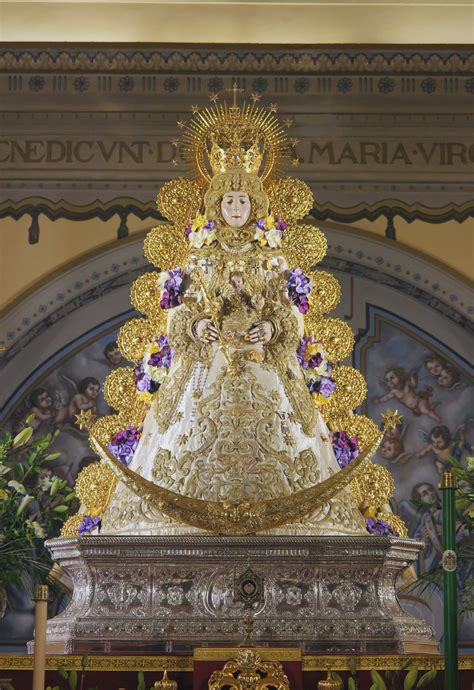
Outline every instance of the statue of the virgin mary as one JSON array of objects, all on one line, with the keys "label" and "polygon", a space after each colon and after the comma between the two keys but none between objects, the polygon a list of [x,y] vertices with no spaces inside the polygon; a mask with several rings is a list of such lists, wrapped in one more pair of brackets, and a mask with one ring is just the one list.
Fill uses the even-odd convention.
[{"label": "statue of the virgin mary", "polygon": [[325,256],[325,236],[313,225],[297,224],[312,208],[313,196],[303,181],[278,176],[279,166],[286,156],[295,159],[294,148],[275,115],[254,103],[238,105],[234,94],[233,105],[219,104],[194,113],[189,123],[177,123],[185,130],[180,154],[194,169],[194,179],[179,178],[164,185],[158,197],[158,209],[174,224],[155,227],[145,241],[145,254],[159,270],[141,275],[131,288],[132,302],[147,318],[130,320],[121,329],[117,344],[133,366],[112,371],[104,386],[105,397],[118,414],[95,420],[88,418],[92,446],[101,458],[100,464],[84,468],[75,485],[83,504],[79,513],[66,523],[63,535],[101,530],[102,534],[153,535],[213,532],[228,534],[265,533],[321,535],[404,534],[404,527],[386,506],[393,487],[388,471],[369,462],[381,436],[376,424],[351,411],[364,400],[365,383],[359,371],[336,363],[350,355],[354,336],[345,322],[324,317],[339,301],[339,285],[334,277],[313,267]]}]

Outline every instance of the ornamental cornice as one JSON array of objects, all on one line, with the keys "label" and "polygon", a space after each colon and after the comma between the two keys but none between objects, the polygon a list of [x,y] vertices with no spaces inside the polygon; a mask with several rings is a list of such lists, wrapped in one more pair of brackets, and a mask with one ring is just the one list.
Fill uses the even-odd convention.
[{"label": "ornamental cornice", "polygon": [[12,45],[0,51],[0,71],[17,73],[34,71],[59,72],[104,72],[177,73],[186,72],[203,73],[211,71],[217,73],[248,71],[252,73],[312,74],[345,72],[355,74],[379,73],[412,74],[468,74],[474,71],[474,55],[469,48],[455,50],[426,47],[423,51],[415,48],[394,49],[366,46],[342,49],[338,45],[332,48],[281,46],[256,51],[255,46],[216,47],[211,50],[203,48],[183,47],[142,46],[138,49],[112,46],[100,51],[96,46],[60,46],[45,50],[41,45],[24,47]]}]

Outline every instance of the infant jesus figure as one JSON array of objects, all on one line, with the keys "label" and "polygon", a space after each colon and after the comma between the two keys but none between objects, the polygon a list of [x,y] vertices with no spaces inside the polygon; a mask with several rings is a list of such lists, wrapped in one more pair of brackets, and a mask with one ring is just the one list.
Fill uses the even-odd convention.
[{"label": "infant jesus figure", "polygon": [[230,270],[228,286],[223,292],[219,299],[220,304],[221,328],[224,340],[228,342],[231,347],[238,350],[256,346],[260,350],[263,342],[270,340],[273,334],[273,328],[270,322],[261,320],[262,311],[265,304],[265,300],[262,294],[255,294],[255,290],[247,291],[245,285],[245,274],[239,270]]}]

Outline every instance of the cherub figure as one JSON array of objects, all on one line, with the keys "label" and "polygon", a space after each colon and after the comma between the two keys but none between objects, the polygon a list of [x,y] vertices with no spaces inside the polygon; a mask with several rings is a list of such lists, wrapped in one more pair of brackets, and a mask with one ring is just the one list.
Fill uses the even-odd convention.
[{"label": "cherub figure", "polygon": [[448,390],[451,390],[462,384],[459,380],[459,372],[453,367],[450,364],[446,363],[442,368],[437,378],[438,384],[441,387]]},{"label": "cherub figure", "polygon": [[379,455],[384,459],[394,464],[404,464],[413,455],[405,450],[402,435],[402,427],[399,426],[394,429],[389,429],[386,431],[379,449]]},{"label": "cherub figure", "polygon": [[111,365],[115,367],[121,365],[124,359],[119,349],[116,341],[112,341],[107,343],[104,349],[104,356]]},{"label": "cherub figure", "polygon": [[432,390],[429,386],[423,391],[416,391],[418,379],[415,371],[408,374],[402,367],[392,367],[385,370],[384,381],[386,386],[390,391],[384,395],[373,399],[376,404],[387,402],[390,400],[395,399],[405,406],[416,416],[426,415],[439,423],[443,420],[435,411],[430,402],[430,398],[432,394]]},{"label": "cherub figure", "polygon": [[440,374],[443,367],[445,366],[446,362],[442,357],[434,353],[430,353],[424,357],[424,364],[427,370],[432,377],[438,378]]},{"label": "cherub figure", "polygon": [[100,390],[100,383],[95,377],[86,377],[77,384],[78,393],[72,397],[67,406],[67,417],[73,420],[76,415],[80,413],[81,410],[86,411],[90,409],[95,416],[97,411],[96,406],[96,399]]},{"label": "cherub figure", "polygon": [[[42,424],[53,424],[56,420],[56,412],[53,405],[53,401],[49,392],[44,388],[35,388],[31,394],[29,400],[32,406],[26,415],[28,418],[33,412],[34,416],[33,420],[28,424],[36,431]],[[20,422],[16,430],[17,432],[24,428],[26,417]]]},{"label": "cherub figure", "polygon": [[428,442],[421,450],[416,453],[416,457],[420,459],[430,452],[436,457],[435,464],[437,470],[440,475],[448,468],[450,455],[460,460],[464,446],[465,436],[462,427],[459,429],[454,438],[446,424],[433,427],[428,437]]}]

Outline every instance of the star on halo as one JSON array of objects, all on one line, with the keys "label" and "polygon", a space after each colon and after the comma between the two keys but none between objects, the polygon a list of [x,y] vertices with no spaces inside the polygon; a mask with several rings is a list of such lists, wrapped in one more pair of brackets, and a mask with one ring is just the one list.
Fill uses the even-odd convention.
[{"label": "star on halo", "polygon": [[194,114],[198,113],[200,109],[198,105],[191,105],[191,112]]},{"label": "star on halo", "polygon": [[261,94],[253,93],[251,95],[251,99],[254,103],[260,101],[262,97]]},{"label": "star on halo", "polygon": [[293,167],[297,167],[300,163],[300,159],[298,158],[294,158],[291,160],[291,164]]},{"label": "star on halo", "polygon": [[402,421],[402,415],[399,414],[398,410],[388,409],[381,413],[381,418],[384,430],[391,429],[395,429]]},{"label": "star on halo", "polygon": [[216,103],[219,98],[219,93],[212,93],[210,94],[209,95],[209,100],[214,103]]},{"label": "star on halo", "polygon": [[293,122],[294,121],[290,118],[285,118],[283,121],[284,126],[288,128],[289,128],[292,126]]},{"label": "star on halo", "polygon": [[85,429],[89,430],[92,426],[96,419],[96,418],[91,409],[87,410],[80,410],[79,414],[75,415],[75,422],[79,427],[80,430]]},{"label": "star on halo", "polygon": [[183,129],[185,127],[186,123],[186,122],[182,120],[178,120],[177,123],[178,128]]},{"label": "star on halo", "polygon": [[270,112],[275,113],[277,113],[278,109],[278,105],[275,103],[271,103],[270,106]]}]

